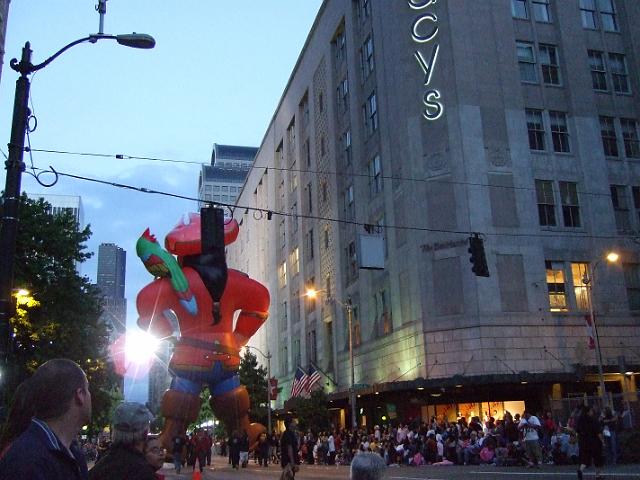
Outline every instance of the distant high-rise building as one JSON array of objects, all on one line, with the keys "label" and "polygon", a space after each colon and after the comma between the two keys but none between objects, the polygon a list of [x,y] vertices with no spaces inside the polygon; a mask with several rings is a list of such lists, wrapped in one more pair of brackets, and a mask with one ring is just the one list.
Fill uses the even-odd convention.
[{"label": "distant high-rise building", "polygon": [[27,193],[27,195],[30,199],[35,200],[42,199],[51,205],[50,213],[54,215],[62,214],[66,212],[71,214],[77,221],[79,229],[82,229],[84,225],[84,210],[80,196],[31,193]]},{"label": "distant high-rise building", "polygon": [[171,381],[167,366],[170,358],[170,342],[162,342],[160,347],[156,353],[156,357],[153,362],[149,371],[148,398],[147,406],[155,416],[160,412],[160,406],[163,394],[169,388]]},{"label": "distant high-rise building", "polygon": [[199,178],[198,196],[201,203],[212,202],[227,204],[234,204],[245,180],[248,172],[258,151],[256,147],[233,146],[214,144],[211,160],[211,165],[203,165]]},{"label": "distant high-rise building", "polygon": [[126,298],[124,297],[125,287],[126,259],[126,251],[120,247],[112,243],[104,243],[99,246],[98,259],[97,284],[104,296],[103,305],[104,309],[103,320],[113,327],[113,333],[123,333],[126,329]]}]

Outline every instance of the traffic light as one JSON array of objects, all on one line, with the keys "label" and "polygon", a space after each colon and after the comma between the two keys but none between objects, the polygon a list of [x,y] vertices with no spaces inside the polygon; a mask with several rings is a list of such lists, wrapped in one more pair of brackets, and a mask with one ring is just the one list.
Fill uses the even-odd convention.
[{"label": "traffic light", "polygon": [[482,240],[476,232],[469,238],[469,247],[468,251],[470,254],[470,263],[472,263],[472,272],[477,276],[488,277],[490,276],[487,263],[484,246],[483,239]]}]

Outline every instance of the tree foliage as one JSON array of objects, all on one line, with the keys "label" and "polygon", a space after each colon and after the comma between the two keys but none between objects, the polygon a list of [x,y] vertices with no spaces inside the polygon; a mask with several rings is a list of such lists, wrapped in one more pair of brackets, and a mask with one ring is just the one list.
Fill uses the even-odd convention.
[{"label": "tree foliage", "polygon": [[39,365],[52,358],[66,357],[75,361],[86,371],[90,383],[95,424],[107,425],[111,403],[122,396],[116,389],[117,379],[107,355],[109,328],[99,319],[102,312],[99,290],[86,278],[77,273],[77,266],[91,257],[92,253],[87,251],[86,242],[92,234],[89,227],[80,230],[73,216],[69,214],[53,215],[49,213],[50,205],[41,199],[36,201],[28,198],[23,193],[20,203],[19,223],[15,257],[14,286],[29,290],[33,302],[20,305],[10,320],[14,335],[9,388],[13,388],[32,373]]},{"label": "tree foliage", "polygon": [[294,412],[299,424],[301,431],[305,431],[311,429],[317,431],[327,430],[330,425],[329,413],[327,409],[328,399],[326,393],[321,389],[316,389],[311,392],[310,398],[297,397],[293,398],[287,402],[287,407]]},{"label": "tree foliage", "polygon": [[240,379],[240,383],[246,387],[251,401],[251,405],[249,414],[251,421],[260,423],[267,425],[267,395],[268,391],[267,372],[266,368],[258,365],[257,356],[251,352],[251,350],[247,348],[244,355],[241,359],[239,370]]}]

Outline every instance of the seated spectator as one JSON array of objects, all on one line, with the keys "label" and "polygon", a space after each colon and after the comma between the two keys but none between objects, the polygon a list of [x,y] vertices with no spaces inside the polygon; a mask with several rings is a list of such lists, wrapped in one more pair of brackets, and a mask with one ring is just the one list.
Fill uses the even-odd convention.
[{"label": "seated spectator", "polygon": [[579,462],[579,446],[576,434],[572,433],[569,438],[567,445],[566,454],[568,461],[573,465],[577,465]]}]

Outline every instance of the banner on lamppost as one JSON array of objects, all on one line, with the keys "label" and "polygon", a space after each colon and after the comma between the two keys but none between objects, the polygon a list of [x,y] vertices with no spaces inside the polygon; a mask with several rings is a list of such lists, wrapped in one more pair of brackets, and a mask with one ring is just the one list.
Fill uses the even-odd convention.
[{"label": "banner on lamppost", "polygon": [[587,345],[590,350],[594,350],[596,347],[595,341],[595,337],[593,321],[592,316],[588,314],[584,316],[585,320],[585,323],[588,335],[588,340]]},{"label": "banner on lamppost", "polygon": [[270,400],[277,400],[278,392],[278,379],[276,378],[270,378],[269,381],[269,396]]}]

